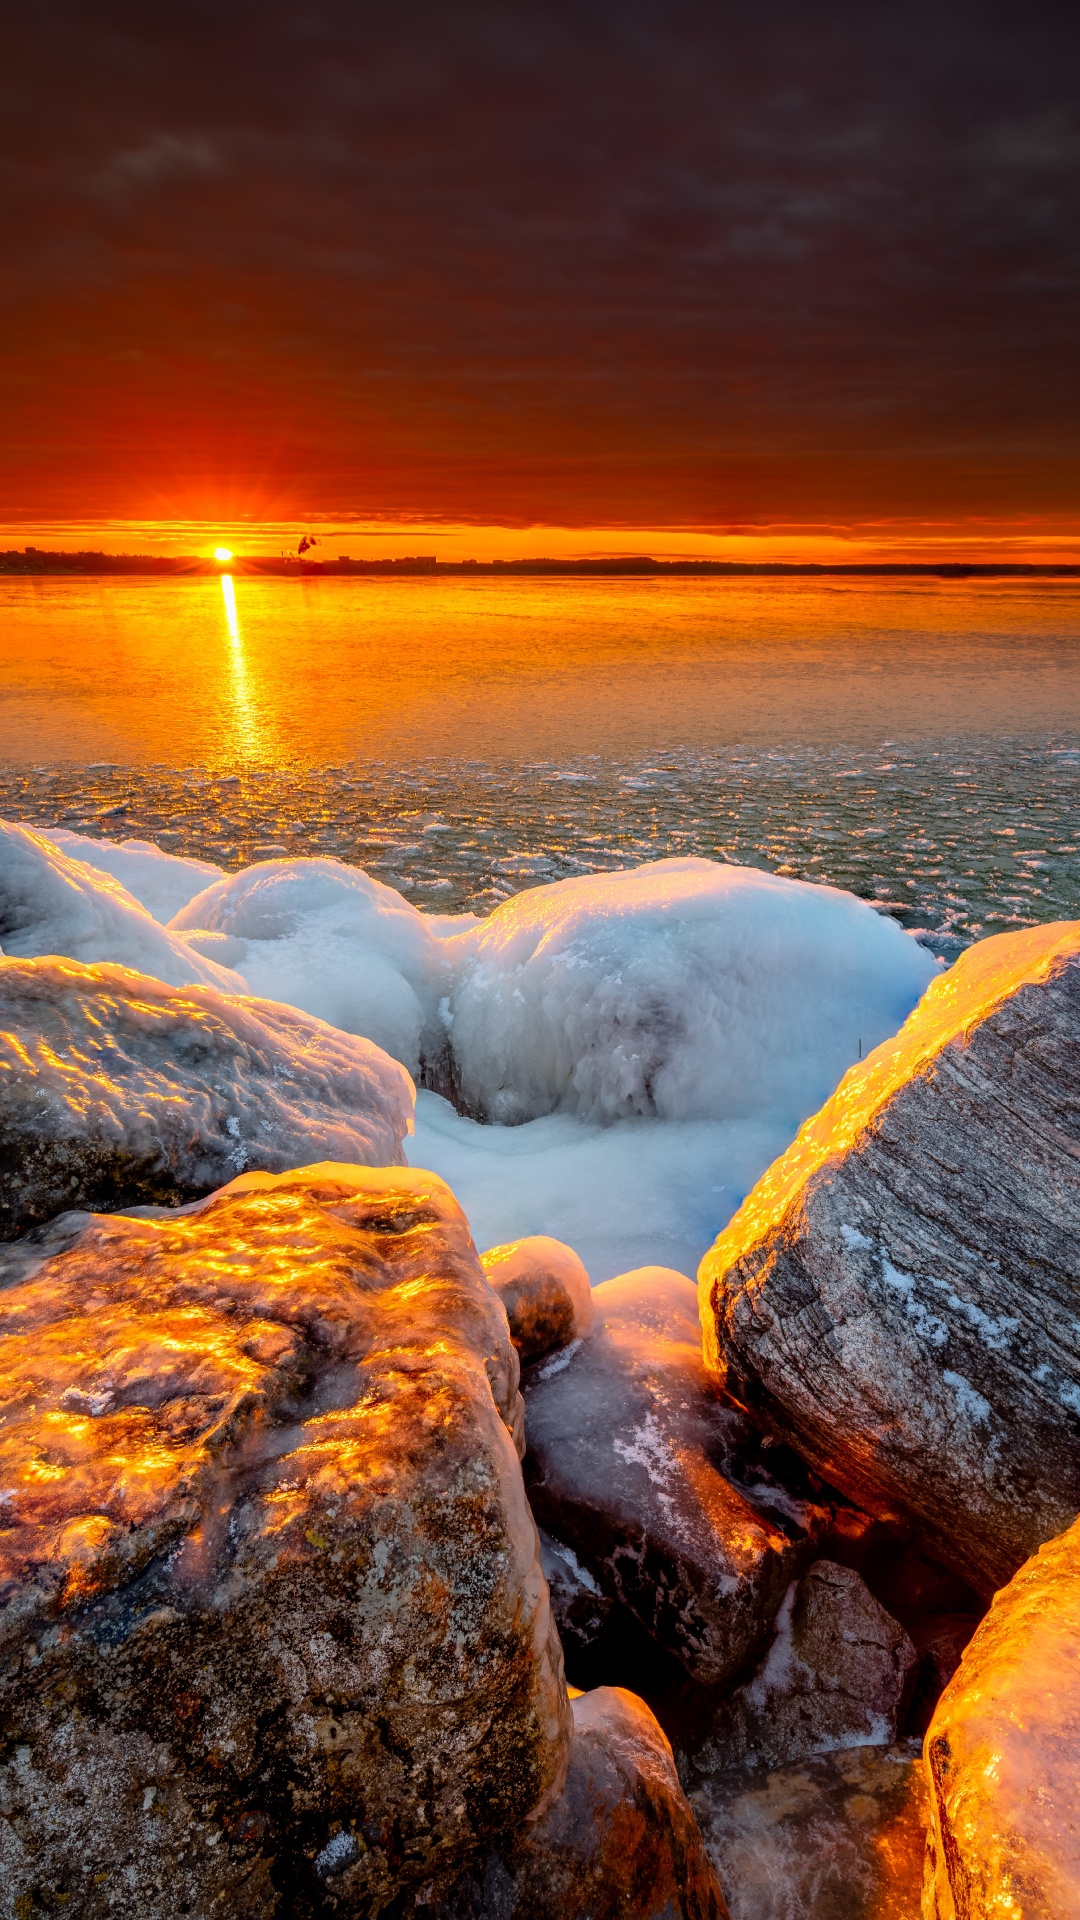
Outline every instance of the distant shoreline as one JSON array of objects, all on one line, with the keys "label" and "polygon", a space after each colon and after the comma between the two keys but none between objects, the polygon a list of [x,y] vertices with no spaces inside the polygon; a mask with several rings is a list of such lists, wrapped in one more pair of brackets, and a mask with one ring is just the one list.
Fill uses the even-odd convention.
[{"label": "distant shoreline", "polygon": [[237,556],[226,566],[206,558],[49,551],[31,549],[0,551],[0,577],[211,577],[224,574],[290,579],[329,577],[408,577],[500,575],[535,577],[785,577],[883,577],[1065,579],[1080,578],[1080,564],[1001,562],[909,562],[792,563],[678,559],[667,561],[641,556],[581,560],[554,558],[478,561],[443,561],[434,556],[370,559],[299,560],[289,557]]}]

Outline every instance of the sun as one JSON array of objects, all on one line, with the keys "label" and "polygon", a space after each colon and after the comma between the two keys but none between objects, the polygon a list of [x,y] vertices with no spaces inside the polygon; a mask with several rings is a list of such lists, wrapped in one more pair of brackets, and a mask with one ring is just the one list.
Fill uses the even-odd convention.
[{"label": "sun", "polygon": [[214,560],[220,563],[227,563],[233,558],[233,554],[232,550],[224,546],[219,546],[214,549]]}]

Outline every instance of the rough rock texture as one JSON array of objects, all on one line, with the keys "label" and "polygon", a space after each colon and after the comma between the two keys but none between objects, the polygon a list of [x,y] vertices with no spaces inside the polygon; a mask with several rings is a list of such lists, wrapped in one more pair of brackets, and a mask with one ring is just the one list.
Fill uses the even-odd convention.
[{"label": "rough rock texture", "polygon": [[413,1090],[405,1070],[367,1041],[343,1034],[288,1007],[221,995],[212,988],[172,988],[124,968],[56,959],[0,960],[0,1237],[17,1235],[67,1209],[179,1203],[207,1194],[249,1167],[275,1171],[323,1158],[379,1165],[402,1163],[402,1140],[412,1126]]},{"label": "rough rock texture", "polygon": [[227,968],[199,955],[179,936],[161,927],[116,878],[70,856],[49,838],[33,830],[0,822],[0,952],[22,959],[59,954],[88,963],[108,962],[126,965],[172,985],[209,984],[227,993],[244,991],[244,980]]},{"label": "rough rock texture", "polygon": [[536,1235],[491,1248],[480,1256],[484,1271],[503,1302],[510,1326],[511,1338],[523,1363],[528,1363],[589,1334],[594,1323],[594,1309],[588,1274],[580,1258],[569,1246],[548,1236]]},{"label": "rough rock texture", "polygon": [[1037,1545],[1069,1523],[1080,1507],[1080,923],[1059,924],[981,942],[934,984],[898,1036],[847,1075],[837,1092],[758,1185],[702,1264],[700,1278],[707,1358],[729,1390],[784,1436],[828,1479],[869,1512],[906,1514],[933,1551],[986,1595],[1004,1583]]},{"label": "rough rock texture", "polygon": [[926,1795],[917,1740],[890,1747],[871,1747],[835,1752],[762,1776],[730,1776],[706,1783],[689,1794],[708,1851],[727,1895],[732,1920],[919,1920],[926,1824]]},{"label": "rough rock texture", "polygon": [[540,1525],[571,1548],[605,1593],[626,1605],[658,1641],[675,1653],[692,1675],[707,1685],[717,1684],[743,1666],[763,1640],[821,1514],[768,1477],[756,1456],[756,1440],[743,1416],[717,1399],[703,1368],[693,1283],[663,1268],[643,1268],[594,1288],[596,1323],[592,1337],[538,1365],[525,1383],[529,1497]]},{"label": "rough rock texture", "polygon": [[726,1920],[727,1908],[678,1779],[670,1747],[655,1717],[641,1700],[623,1689],[604,1687],[573,1699],[574,1737],[565,1789],[540,1818],[520,1829],[436,1909],[440,1920]]},{"label": "rough rock texture", "polygon": [[540,1531],[541,1563],[548,1585],[551,1608],[568,1661],[576,1654],[585,1653],[595,1645],[610,1618],[615,1603],[569,1547]]},{"label": "rough rock texture", "polygon": [[905,1706],[913,1688],[918,1657],[909,1636],[872,1595],[857,1571],[822,1559],[789,1589],[778,1615],[774,1637],[753,1676],[725,1699],[702,1761],[719,1770],[751,1761],[774,1769],[829,1750],[895,1743]]},{"label": "rough rock texture", "polygon": [[1080,1806],[1076,1790],[1080,1759],[1080,1522],[1041,1549],[996,1597],[938,1705],[924,1745],[932,1818],[927,1854],[924,1912],[927,1920],[980,1920],[990,1915],[1030,1916],[1030,1920],[1075,1920],[1080,1911]]},{"label": "rough rock texture", "polygon": [[86,1920],[194,1920],[377,1914],[389,1900],[462,1865],[561,1791],[572,1726],[514,1435],[520,1432],[517,1358],[453,1197],[431,1174],[324,1166],[280,1176],[248,1174],[196,1210],[160,1218],[97,1217],[30,1276],[0,1291],[0,1481],[6,1499],[0,1565],[0,1912],[6,1920],[62,1909]]}]

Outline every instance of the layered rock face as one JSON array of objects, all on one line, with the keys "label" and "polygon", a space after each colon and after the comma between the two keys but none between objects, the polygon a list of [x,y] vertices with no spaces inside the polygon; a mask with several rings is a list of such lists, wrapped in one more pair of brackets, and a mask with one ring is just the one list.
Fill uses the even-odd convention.
[{"label": "layered rock face", "polygon": [[561,1793],[572,1732],[560,1657],[519,1467],[518,1360],[455,1201],[433,1175],[324,1165],[281,1176],[248,1174],[197,1209],[159,1218],[93,1217],[36,1265],[0,1289],[2,1550],[0,1912],[68,1911],[85,1920],[374,1913],[460,1868]]},{"label": "layered rock face", "polygon": [[1080,1506],[1080,924],[1069,922],[984,941],[934,984],[900,1033],[847,1075],[834,1096],[768,1172],[702,1264],[699,1283],[708,1362],[722,1383],[861,1507],[874,1514],[907,1516],[934,1553],[985,1595],[1003,1584],[1037,1545],[1069,1523]]},{"label": "layered rock face", "polygon": [[378,1165],[401,1163],[403,1137],[411,1130],[414,1093],[406,1071],[376,1047],[284,1006],[221,995],[212,988],[174,988],[124,968],[48,958],[24,961],[0,958],[0,1237],[17,1235],[67,1209],[183,1203],[219,1187],[249,1167],[274,1171],[324,1158]]},{"label": "layered rock face", "polygon": [[924,1745],[931,1811],[923,1911],[926,1920],[979,1920],[995,1914],[1038,1916],[1038,1920],[1073,1920],[1080,1911],[1080,1821],[1076,1786],[1080,1752],[1080,1526],[1079,1522],[1036,1554],[995,1599],[937,1707]]},{"label": "layered rock face", "polygon": [[481,1257],[483,1269],[506,1309],[512,1340],[523,1363],[532,1362],[591,1333],[594,1310],[588,1274],[578,1255],[562,1242],[545,1235],[535,1235],[488,1249]]},{"label": "layered rock face", "polygon": [[821,1511],[795,1498],[763,1469],[755,1436],[742,1415],[719,1400],[703,1369],[694,1287],[684,1276],[662,1268],[644,1268],[593,1289],[596,1323],[591,1337],[534,1367],[525,1383],[530,1501],[541,1525],[567,1546],[605,1595],[621,1603],[704,1685],[716,1685],[743,1666],[763,1640],[793,1575],[807,1554]]},{"label": "layered rock face", "polygon": [[727,1908],[678,1779],[670,1746],[655,1718],[641,1700],[620,1688],[599,1688],[573,1700],[574,1736],[565,1789],[543,1814],[497,1851],[437,1909],[438,1920],[628,1920],[727,1920]]}]

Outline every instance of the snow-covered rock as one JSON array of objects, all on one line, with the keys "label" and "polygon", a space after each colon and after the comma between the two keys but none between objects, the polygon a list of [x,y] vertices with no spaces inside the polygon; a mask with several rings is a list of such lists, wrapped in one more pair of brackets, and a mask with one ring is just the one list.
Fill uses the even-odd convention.
[{"label": "snow-covered rock", "polygon": [[727,1920],[727,1907],[679,1781],[668,1740],[645,1702],[621,1688],[602,1687],[573,1699],[574,1737],[565,1789],[542,1815],[500,1846],[435,1909],[435,1920],[696,1920]]},{"label": "snow-covered rock", "polygon": [[0,822],[0,952],[22,958],[57,955],[89,963],[114,962],[173,985],[206,984],[233,993],[245,991],[243,980],[227,968],[200,956],[181,938],[160,926],[114,876],[73,858],[50,839],[37,831]]},{"label": "snow-covered rock", "polygon": [[94,1217],[28,1277],[0,1289],[0,1458],[5,1507],[0,1542],[0,1710],[7,1736],[0,1752],[0,1896],[17,1915],[48,1900],[85,1920],[175,1920],[176,1914],[268,1916],[284,1910],[365,1917],[462,1868],[562,1792],[572,1723],[514,1437],[520,1423],[517,1358],[457,1205],[440,1181],[405,1170],[327,1167],[245,1176],[198,1208],[163,1218]]},{"label": "snow-covered rock", "polygon": [[766,1471],[754,1434],[737,1410],[718,1399],[703,1369],[694,1287],[685,1276],[652,1267],[622,1276],[593,1289],[596,1321],[591,1338],[562,1350],[531,1369],[525,1383],[528,1485],[537,1520],[556,1540],[566,1544],[603,1592],[629,1609],[658,1642],[674,1654],[696,1679],[713,1686],[739,1670],[761,1645],[823,1514],[792,1495]]},{"label": "snow-covered rock", "polygon": [[512,1340],[524,1364],[533,1361],[590,1333],[595,1316],[588,1273],[574,1249],[546,1235],[535,1235],[488,1249],[480,1256],[483,1269],[506,1309]]},{"label": "snow-covered rock", "polygon": [[845,1078],[835,1095],[766,1174],[701,1264],[701,1309],[708,1361],[720,1380],[866,1512],[907,1516],[931,1552],[987,1596],[1080,1510],[1080,923],[1060,923],[980,942],[933,986],[901,1032]]},{"label": "snow-covered rock", "polygon": [[931,1811],[923,1911],[927,1920],[982,1920],[989,1915],[1032,1916],[1032,1920],[1075,1920],[1080,1910],[1080,1820],[1077,1809],[1077,1777],[1080,1770],[1080,1526],[1078,1522],[1035,1554],[994,1600],[937,1707],[924,1745]]},{"label": "snow-covered rock", "polygon": [[792,1129],[827,1096],[849,1064],[897,1028],[937,971],[935,961],[893,922],[845,892],[702,859],[667,859],[629,871],[583,876],[528,890],[503,903],[479,927],[447,943],[454,971],[451,1036],[457,1081],[465,1106],[486,1119],[516,1123],[560,1109],[605,1122],[639,1114],[686,1120],[780,1115]]},{"label": "snow-covered rock", "polygon": [[252,994],[288,1002],[346,1031],[366,1036],[402,1062],[416,1078],[423,1059],[438,1060],[446,1049],[446,1029],[439,1015],[439,1002],[448,994],[443,945],[422,915],[390,887],[335,859],[270,860],[218,881],[190,900],[170,922],[173,933],[199,935],[204,932],[230,937],[228,964],[238,970]]},{"label": "snow-covered rock", "polygon": [[70,1207],[105,1208],[190,1200],[224,1184],[247,1167],[277,1171],[318,1158],[378,1165],[401,1164],[403,1139],[412,1123],[413,1089],[404,1068],[365,1040],[344,1034],[288,1007],[222,995],[210,987],[176,988],[123,968],[50,958],[26,961],[0,957],[0,1234],[12,1237]]},{"label": "snow-covered rock", "polygon": [[691,1790],[688,1796],[729,1903],[731,1920],[920,1920],[927,1801],[918,1740],[909,1740],[893,1746],[842,1750],[763,1775],[716,1777]]},{"label": "snow-covered rock", "polygon": [[132,838],[121,841],[99,840],[64,828],[33,829],[70,857],[112,876],[161,924],[167,923],[193,896],[224,877],[224,870],[209,862],[169,854],[148,841]]},{"label": "snow-covered rock", "polygon": [[698,1768],[721,1771],[751,1763],[774,1769],[834,1749],[894,1744],[915,1677],[918,1654],[904,1629],[875,1599],[856,1570],[821,1559],[788,1591],[777,1618],[773,1638],[752,1677],[725,1697]]}]

